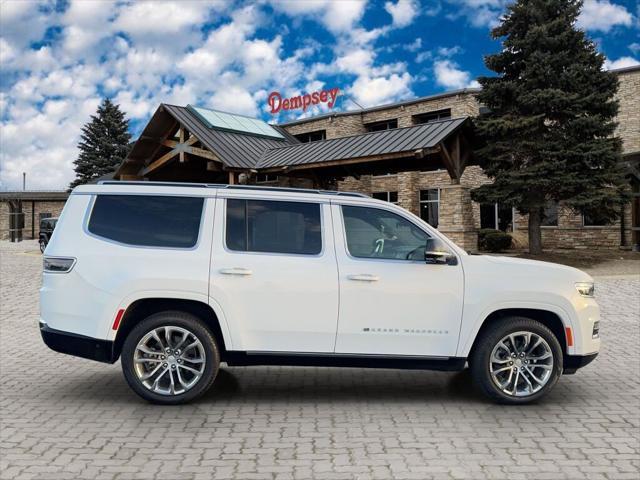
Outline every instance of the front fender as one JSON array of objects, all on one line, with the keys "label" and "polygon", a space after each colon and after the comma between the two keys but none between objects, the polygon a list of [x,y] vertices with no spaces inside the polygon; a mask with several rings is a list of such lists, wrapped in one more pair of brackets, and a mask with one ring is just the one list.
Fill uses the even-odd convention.
[{"label": "front fender", "polygon": [[[485,321],[493,314],[500,311],[512,309],[526,309],[543,311],[555,314],[562,322],[564,327],[571,327],[575,333],[577,318],[573,318],[566,307],[551,303],[535,301],[505,301],[484,308],[471,319],[463,318],[462,327],[456,355],[458,357],[467,357],[480,330]],[[573,354],[580,347],[575,343],[579,339],[574,334],[574,346],[567,346],[567,354]],[[463,316],[472,315],[472,312],[465,312]]]}]

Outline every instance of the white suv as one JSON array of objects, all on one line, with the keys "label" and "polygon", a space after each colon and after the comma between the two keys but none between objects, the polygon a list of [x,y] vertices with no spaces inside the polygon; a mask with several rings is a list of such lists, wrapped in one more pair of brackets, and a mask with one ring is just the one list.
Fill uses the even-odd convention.
[{"label": "white suv", "polygon": [[546,394],[564,373],[572,373],[595,358],[599,349],[599,309],[595,301],[593,279],[579,270],[554,264],[506,258],[469,255],[432,227],[402,208],[355,193],[219,185],[140,182],[105,182],[76,188],[70,196],[45,252],[40,327],[44,342],[55,351],[110,363],[120,358],[124,375],[133,390],[148,401],[167,404],[184,403],[202,394],[212,385],[222,361],[231,366],[280,365],[401,368],[457,371],[469,364],[475,382],[488,397],[503,403],[528,403]]}]

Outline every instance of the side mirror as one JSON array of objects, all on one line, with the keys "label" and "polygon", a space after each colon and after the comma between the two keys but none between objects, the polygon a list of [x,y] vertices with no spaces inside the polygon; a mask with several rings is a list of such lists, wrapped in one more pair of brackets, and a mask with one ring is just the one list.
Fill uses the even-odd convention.
[{"label": "side mirror", "polygon": [[427,241],[425,251],[425,262],[431,264],[438,264],[457,265],[457,258],[450,250],[446,244],[439,239],[435,238],[429,238]]}]

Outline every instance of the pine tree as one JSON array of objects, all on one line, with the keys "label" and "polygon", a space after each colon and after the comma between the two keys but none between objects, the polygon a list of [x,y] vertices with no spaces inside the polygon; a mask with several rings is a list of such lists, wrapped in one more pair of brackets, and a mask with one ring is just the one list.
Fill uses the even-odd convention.
[{"label": "pine tree", "polygon": [[542,250],[540,228],[547,202],[563,201],[575,211],[611,220],[619,214],[621,202],[626,199],[625,181],[621,166],[621,141],[613,137],[618,104],[614,98],[618,85],[616,75],[603,70],[604,57],[582,31],[575,27],[582,5],[582,0],[518,0],[509,7],[501,22],[491,33],[493,38],[503,40],[501,52],[485,57],[485,65],[499,76],[478,78],[483,90],[478,95],[478,101],[488,107],[491,112],[477,119],[478,132],[484,143],[477,153],[487,174],[494,182],[474,190],[471,195],[475,201],[486,203],[500,202],[517,208],[520,213],[529,215],[528,227],[530,253],[539,254]]},{"label": "pine tree", "polygon": [[76,175],[76,179],[71,183],[70,188],[87,183],[96,178],[114,172],[128,154],[131,135],[128,130],[130,123],[118,106],[106,97],[99,106],[95,115],[91,115],[91,121],[83,126],[81,140],[78,145],[80,152],[79,156],[74,162]]}]

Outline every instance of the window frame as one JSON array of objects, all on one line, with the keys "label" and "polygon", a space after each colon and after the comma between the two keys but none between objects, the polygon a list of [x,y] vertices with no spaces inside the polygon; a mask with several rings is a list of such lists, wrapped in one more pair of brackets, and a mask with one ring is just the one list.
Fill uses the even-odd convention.
[{"label": "window frame", "polygon": [[[382,120],[366,123],[364,123],[364,126],[367,132],[367,133],[372,132],[377,132],[398,129],[398,118],[389,118],[391,119]],[[385,126],[387,128],[377,128],[375,127]],[[395,127],[390,125],[395,124]]]},{"label": "window frame", "polygon": [[[453,117],[451,108],[444,108],[442,109],[434,110],[415,114],[411,115],[412,125],[422,125],[435,122],[452,119]],[[423,121],[418,121],[419,119],[424,118],[431,115],[437,115],[437,117],[431,120]],[[441,116],[448,114],[447,116]]]},{"label": "window frame", "polygon": [[368,262],[372,261],[377,262],[389,262],[405,264],[429,264],[424,260],[391,259],[389,258],[361,257],[353,256],[349,250],[345,217],[343,207],[365,208],[387,212],[395,215],[405,220],[430,238],[437,238],[447,245],[453,255],[455,255],[459,264],[458,253],[455,249],[451,247],[450,242],[446,241],[440,236],[433,232],[416,223],[406,216],[392,209],[384,208],[377,205],[341,203],[335,205],[339,207],[342,229],[342,233],[345,255],[351,260]]},{"label": "window frame", "polygon": [[[222,238],[222,244],[223,248],[227,254],[246,255],[260,255],[316,258],[324,256],[326,245],[326,241],[324,215],[323,205],[328,205],[324,202],[316,202],[304,199],[283,199],[279,198],[273,199],[260,197],[238,196],[225,196],[223,197],[217,197],[218,201],[224,200],[222,207],[223,211]],[[315,254],[274,252],[265,252],[246,250],[235,250],[228,247],[227,242],[227,234],[228,200],[257,201],[265,201],[289,203],[303,203],[307,204],[318,205],[319,209],[320,229],[320,235],[321,247],[319,252]]]},{"label": "window frame", "polygon": [[[106,192],[97,194],[91,194],[91,199],[85,213],[82,224],[82,229],[85,234],[98,240],[129,248],[164,250],[191,251],[199,248],[202,238],[208,202],[211,197],[200,195],[168,194],[139,193]],[[193,246],[189,247],[157,246],[131,244],[108,238],[94,233],[89,230],[89,225],[98,196],[135,196],[146,197],[151,196],[174,197],[202,198],[203,202],[198,229],[198,235]]]},{"label": "window frame", "polygon": [[[323,141],[327,140],[326,129],[318,129],[320,130],[315,130],[307,132],[303,132],[298,134],[292,134],[300,143],[312,143],[320,141]],[[310,137],[315,134],[321,134],[322,138],[315,140],[311,140]],[[307,136],[307,140],[302,140],[298,137]]]},{"label": "window frame", "polygon": [[[421,217],[422,211],[422,205],[425,204],[436,203],[438,207],[438,227],[440,222],[440,213],[441,191],[441,187],[434,187],[432,188],[426,188],[422,189],[422,188],[418,190],[418,208],[419,216],[423,221],[431,226],[432,228],[437,229],[437,226],[430,225],[427,220],[426,220]],[[436,190],[438,196],[437,200],[421,200],[420,197],[422,191],[427,191],[429,190]]]},{"label": "window frame", "polygon": [[[394,192],[393,190],[387,191],[382,190],[380,191],[376,191],[371,193],[371,197],[377,200],[381,200],[394,205],[398,205],[399,203],[399,191],[395,190]],[[376,194],[386,194],[387,199],[374,198],[376,197],[372,196]],[[391,194],[396,194],[396,200],[395,202],[391,201]]]}]

